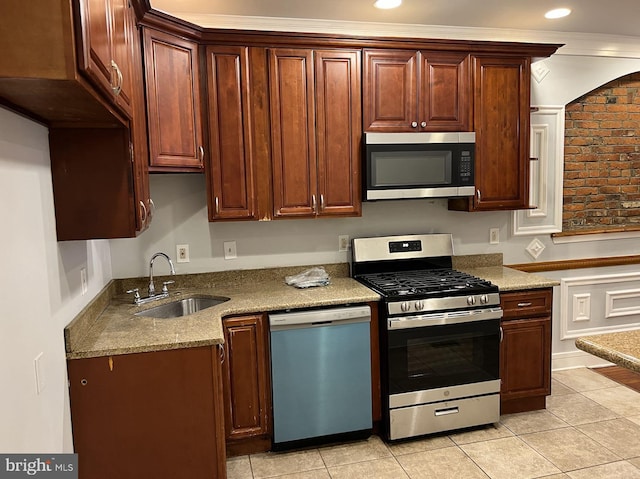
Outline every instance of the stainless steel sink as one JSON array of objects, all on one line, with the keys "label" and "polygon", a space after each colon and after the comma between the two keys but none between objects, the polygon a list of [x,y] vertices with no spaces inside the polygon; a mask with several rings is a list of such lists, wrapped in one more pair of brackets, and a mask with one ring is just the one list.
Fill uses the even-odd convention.
[{"label": "stainless steel sink", "polygon": [[135,313],[136,316],[140,316],[167,319],[180,317],[192,314],[197,312],[220,304],[229,300],[227,297],[207,296],[197,296],[178,300],[160,305]]}]

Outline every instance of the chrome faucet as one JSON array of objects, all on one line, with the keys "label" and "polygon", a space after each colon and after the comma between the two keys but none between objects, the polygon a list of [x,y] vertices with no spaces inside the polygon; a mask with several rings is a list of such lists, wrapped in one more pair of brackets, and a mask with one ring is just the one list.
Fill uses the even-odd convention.
[{"label": "chrome faucet", "polygon": [[165,298],[169,296],[169,291],[167,285],[174,283],[174,281],[167,281],[163,282],[163,286],[160,294],[156,294],[153,278],[153,268],[154,260],[159,256],[164,257],[169,264],[172,276],[176,274],[173,263],[169,256],[161,251],[153,255],[150,261],[149,268],[150,272],[148,290],[148,297],[141,299],[138,288],[136,288],[126,291],[128,294],[134,293],[134,304],[139,305],[149,302]]},{"label": "chrome faucet", "polygon": [[[168,255],[162,252],[158,252],[153,255],[150,261],[149,267],[150,273],[148,289],[149,298],[155,296],[155,288],[153,280],[153,266],[155,258],[159,256],[164,257],[168,262],[171,270],[171,274],[175,276],[175,270],[172,261]],[[167,285],[173,283],[173,281],[163,283],[162,293],[168,293]]]}]

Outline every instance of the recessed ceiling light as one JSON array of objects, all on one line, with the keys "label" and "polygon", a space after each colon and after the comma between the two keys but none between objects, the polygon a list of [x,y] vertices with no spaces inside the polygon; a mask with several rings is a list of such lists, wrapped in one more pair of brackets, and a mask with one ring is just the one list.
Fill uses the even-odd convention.
[{"label": "recessed ceiling light", "polygon": [[377,0],[374,4],[375,7],[381,9],[390,9],[395,8],[401,5],[402,1],[403,0]]},{"label": "recessed ceiling light", "polygon": [[571,10],[567,8],[557,8],[559,9],[554,9],[549,11],[545,13],[545,18],[550,19],[555,19],[564,17],[568,16],[571,12]]}]

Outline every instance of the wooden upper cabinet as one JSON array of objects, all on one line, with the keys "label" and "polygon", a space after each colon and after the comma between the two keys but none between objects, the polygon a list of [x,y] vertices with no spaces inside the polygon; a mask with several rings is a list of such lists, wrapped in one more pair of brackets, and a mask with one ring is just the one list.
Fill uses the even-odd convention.
[{"label": "wooden upper cabinet", "polygon": [[272,144],[273,209],[275,217],[299,216],[310,217],[329,215],[345,215],[352,216],[360,214],[360,183],[359,179],[360,137],[360,59],[358,51],[334,50],[274,49],[269,51],[269,68]]},{"label": "wooden upper cabinet", "polygon": [[364,131],[376,132],[451,131],[469,131],[469,60],[467,54],[457,53],[404,50],[364,50],[364,78],[363,91],[364,113]]},{"label": "wooden upper cabinet", "polygon": [[530,57],[489,57],[479,56],[473,58],[474,86],[473,94],[474,114],[474,129],[476,133],[475,174],[476,194],[470,206],[474,210],[511,210],[527,208],[529,204],[529,149]]},{"label": "wooden upper cabinet", "polygon": [[378,50],[364,50],[363,105],[364,111],[364,131],[417,131],[417,97],[418,87],[417,60],[418,53],[414,51],[390,50],[386,51]]},{"label": "wooden upper cabinet", "polygon": [[119,106],[130,117],[132,113],[132,79],[131,75],[132,51],[130,41],[129,23],[127,17],[131,8],[128,0],[79,0],[81,29],[79,33],[81,38],[79,45],[81,51],[78,57],[79,69],[84,72],[93,83]]},{"label": "wooden upper cabinet", "polygon": [[203,170],[204,151],[200,102],[200,91],[197,43],[149,28],[144,28],[144,62],[146,79],[150,153],[150,169],[158,171],[178,171]]},{"label": "wooden upper cabinet", "polygon": [[315,51],[316,122],[319,207],[317,215],[361,215],[360,153],[361,149],[361,110],[360,53],[355,51]]},{"label": "wooden upper cabinet", "polygon": [[425,131],[469,131],[470,119],[470,87],[469,56],[465,54],[447,54],[440,52],[420,52],[421,60],[419,102],[419,109],[420,127]]},{"label": "wooden upper cabinet", "polygon": [[210,154],[208,160],[210,166],[207,170],[209,197],[209,221],[231,219],[256,219],[257,211],[254,178],[251,114],[249,96],[249,60],[247,47],[233,46],[208,46],[206,50],[207,60],[207,87]]},{"label": "wooden upper cabinet", "polygon": [[270,98],[271,112],[273,197],[274,216],[315,216],[318,199],[316,193],[317,173],[315,135],[314,83],[313,78],[313,54],[311,50],[293,49],[274,49],[269,52]]}]

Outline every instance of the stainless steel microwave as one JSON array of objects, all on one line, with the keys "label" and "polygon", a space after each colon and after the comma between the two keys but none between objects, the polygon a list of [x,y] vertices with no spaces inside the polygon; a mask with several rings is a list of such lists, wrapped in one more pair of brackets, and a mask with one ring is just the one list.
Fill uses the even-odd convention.
[{"label": "stainless steel microwave", "polygon": [[365,133],[365,159],[363,179],[365,201],[392,199],[447,197],[471,196],[475,195],[474,173],[475,132],[417,133]]}]

